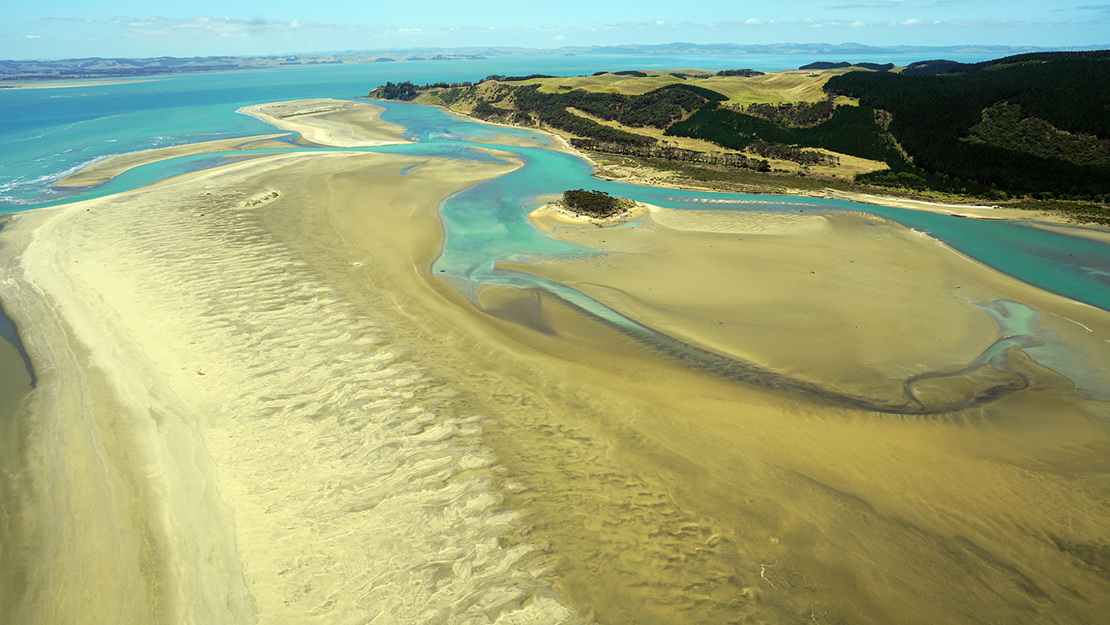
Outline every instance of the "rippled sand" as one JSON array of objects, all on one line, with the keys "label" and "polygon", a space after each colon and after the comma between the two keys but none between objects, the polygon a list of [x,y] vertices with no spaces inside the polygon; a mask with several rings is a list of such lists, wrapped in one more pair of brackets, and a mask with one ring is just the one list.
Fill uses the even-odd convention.
[{"label": "rippled sand", "polygon": [[[516,166],[349,153],[272,156],[191,174],[128,194],[19,215],[0,234],[5,302],[38,366],[40,385],[13,427],[17,452],[3,454],[5,523],[0,524],[0,611],[14,622],[211,623],[849,623],[1098,622],[1110,609],[1110,460],[1106,404],[1082,397],[1068,380],[1018,353],[1009,360],[1031,387],[970,409],[917,418],[848,409],[806,393],[747,385],[695,368],[544,293],[487,288],[476,306],[427,271],[442,242],[436,204],[453,191]],[[1107,314],[1020,285],[911,232],[849,215],[722,223],[713,214],[655,214],[651,226],[556,231],[611,252],[596,259],[524,268],[582,289],[677,337],[833,387],[890,396],[903,376],[928,368],[962,365],[998,337],[992,320],[967,302],[998,295],[1021,299],[1045,312],[1042,322],[1106,368]]]}]

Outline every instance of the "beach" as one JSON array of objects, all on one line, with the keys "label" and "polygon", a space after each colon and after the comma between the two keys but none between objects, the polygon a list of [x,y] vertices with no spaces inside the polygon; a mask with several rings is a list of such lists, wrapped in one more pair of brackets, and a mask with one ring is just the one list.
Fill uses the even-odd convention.
[{"label": "beach", "polygon": [[[647,341],[540,289],[483,286],[470,297],[429,271],[444,245],[440,202],[477,182],[507,175],[523,164],[509,155],[493,163],[381,153],[321,152],[259,156],[176,177],[127,193],[14,215],[0,233],[5,308],[17,323],[40,380],[9,427],[0,531],[0,610],[15,622],[212,623],[776,623],[1097,622],[1110,608],[1106,475],[1110,468],[1106,404],[1057,370],[1066,367],[1028,345],[968,366],[1005,336],[1009,301],[1038,310],[1037,337],[1054,356],[1080,345],[1088,369],[1110,371],[1110,313],[1032,287],[976,262],[926,235],[876,216],[846,212],[725,212],[644,207],[619,224],[587,224],[549,211],[531,215],[537,229],[592,250],[575,259],[519,259],[499,266],[580,291],[655,333]],[[371,106],[301,101],[253,110],[323,146],[378,145],[402,140]],[[759,374],[741,380],[705,364],[728,360]]]}]

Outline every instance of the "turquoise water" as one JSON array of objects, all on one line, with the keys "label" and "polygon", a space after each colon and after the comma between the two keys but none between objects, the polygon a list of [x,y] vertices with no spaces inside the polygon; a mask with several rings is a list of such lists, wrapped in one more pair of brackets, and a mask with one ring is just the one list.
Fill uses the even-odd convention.
[{"label": "turquoise water", "polygon": [[[239,107],[260,102],[311,97],[353,98],[388,80],[426,82],[478,79],[489,73],[582,74],[609,68],[726,68],[785,69],[815,60],[800,57],[738,58],[732,57],[560,57],[313,67],[158,78],[142,83],[45,90],[0,90],[0,128],[7,138],[0,162],[0,213],[119,193],[178,174],[221,164],[230,153],[191,156],[144,165],[94,189],[58,189],[50,183],[98,158],[141,149],[274,132],[272,126],[233,112]],[[930,234],[973,258],[1031,284],[1110,311],[1110,246],[1014,222],[983,221],[826,199],[707,193],[648,187],[597,180],[588,164],[567,154],[539,148],[497,146],[498,150],[515,154],[526,166],[510,174],[476,185],[447,199],[440,209],[446,232],[445,247],[431,270],[470,296],[483,284],[544,288],[600,317],[631,330],[640,327],[575,291],[530,276],[496,269],[497,262],[546,257],[574,257],[596,252],[545,236],[530,225],[524,216],[548,197],[570,188],[588,187],[666,207],[745,211],[855,211],[876,214]],[[385,103],[384,120],[404,126],[412,144],[348,149],[479,160],[497,160],[485,144],[504,134],[547,140],[524,129],[497,128],[464,121],[433,108],[401,103]],[[1083,361],[1079,349],[1026,327],[1041,345],[1026,352],[1046,365],[1050,361],[1091,386],[1104,378],[1066,364]]]}]

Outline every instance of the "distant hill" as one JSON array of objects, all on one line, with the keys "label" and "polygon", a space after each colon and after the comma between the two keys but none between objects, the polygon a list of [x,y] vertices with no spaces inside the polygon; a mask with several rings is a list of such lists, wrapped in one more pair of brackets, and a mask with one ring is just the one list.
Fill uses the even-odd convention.
[{"label": "distant hill", "polygon": [[887,71],[891,70],[896,66],[892,63],[880,64],[863,62],[859,63],[837,62],[814,62],[800,67],[799,70],[813,70],[842,69],[854,67],[876,71]]},{"label": "distant hill", "polygon": [[94,58],[53,60],[0,60],[0,80],[68,79],[140,76],[181,72],[250,69],[287,65],[432,60],[466,60],[501,56],[660,55],[825,55],[843,58],[849,55],[915,54],[925,58],[939,58],[945,55],[973,53],[1000,56],[1044,50],[1032,47],[992,46],[870,46],[858,43],[828,44],[819,43],[743,44],[734,43],[706,44],[675,42],[667,44],[603,46],[566,46],[554,49],[528,48],[504,46],[477,46],[446,48],[394,48],[286,55],[221,57]]},{"label": "distant hill", "polygon": [[447,56],[417,57],[409,56],[397,58],[377,56],[321,55],[280,55],[260,57],[234,57],[224,56],[190,57],[120,58],[92,58],[57,60],[0,60],[0,80],[10,81],[21,80],[43,80],[138,77],[178,73],[241,70],[294,65],[313,65],[402,60],[466,60],[483,57],[471,56]]}]

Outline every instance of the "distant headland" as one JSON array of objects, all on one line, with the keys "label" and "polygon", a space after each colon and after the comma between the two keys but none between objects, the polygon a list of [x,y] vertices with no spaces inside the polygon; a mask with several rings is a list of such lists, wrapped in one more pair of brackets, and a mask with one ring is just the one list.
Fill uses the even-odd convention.
[{"label": "distant headland", "polygon": [[368,63],[372,62],[477,60],[496,57],[529,56],[642,55],[647,56],[693,55],[826,55],[838,57],[866,55],[919,55],[923,58],[940,58],[946,55],[973,53],[998,56],[1047,51],[1044,47],[981,45],[949,46],[872,46],[856,43],[834,44],[801,44],[793,43],[771,44],[697,44],[676,42],[667,44],[602,46],[567,46],[551,49],[498,46],[480,46],[437,48],[393,48],[282,55],[126,58],[85,58],[54,60],[0,60],[0,81],[58,79],[116,78],[192,72],[243,70],[283,66]]}]

